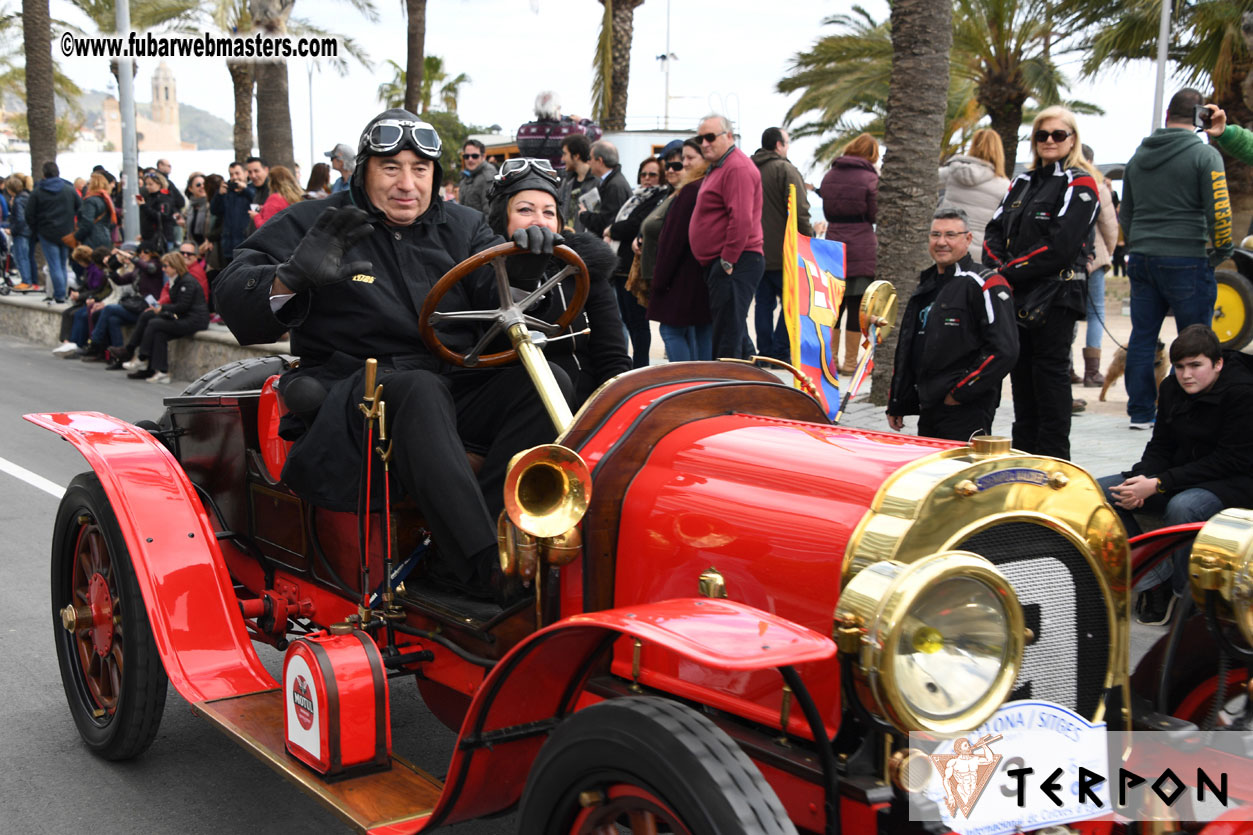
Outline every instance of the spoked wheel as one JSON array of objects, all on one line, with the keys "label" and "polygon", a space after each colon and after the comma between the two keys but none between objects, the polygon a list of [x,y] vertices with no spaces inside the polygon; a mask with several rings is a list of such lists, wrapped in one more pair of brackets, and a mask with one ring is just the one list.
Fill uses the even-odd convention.
[{"label": "spoked wheel", "polygon": [[692,835],[760,835],[795,832],[776,794],[745,754],[711,721],[685,706],[661,698],[633,697],[610,700],[582,710],[560,725],[545,744],[531,770],[519,813],[519,832],[579,835],[655,834]]},{"label": "spoked wheel", "polygon": [[83,740],[95,754],[110,760],[129,759],[143,752],[154,740],[163,713],[168,679],[159,658],[133,568],[119,525],[98,478],[92,473],[82,473],[71,482],[58,509],[52,547],[52,599],[56,649],[69,707]]}]

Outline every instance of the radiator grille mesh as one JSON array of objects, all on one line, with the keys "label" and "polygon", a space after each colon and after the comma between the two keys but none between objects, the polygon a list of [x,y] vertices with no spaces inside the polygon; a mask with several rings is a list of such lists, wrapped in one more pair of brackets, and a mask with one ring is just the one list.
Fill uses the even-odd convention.
[{"label": "radiator grille mesh", "polygon": [[997,566],[1013,586],[1024,609],[1027,626],[1035,632],[1036,640],[1024,649],[1023,664],[1010,699],[1042,699],[1065,706],[1090,719],[1100,703],[1110,660],[1110,627],[1100,583],[1080,549],[1062,535],[1046,527],[1030,522],[1010,522],[990,527],[964,540],[956,547],[981,555]]}]

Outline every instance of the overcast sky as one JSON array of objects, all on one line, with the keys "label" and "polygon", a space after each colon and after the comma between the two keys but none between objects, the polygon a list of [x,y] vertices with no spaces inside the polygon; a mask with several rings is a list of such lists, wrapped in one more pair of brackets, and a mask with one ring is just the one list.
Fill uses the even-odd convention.
[{"label": "overcast sky", "polygon": [[[636,9],[628,113],[628,128],[661,128],[666,108],[665,76],[656,57],[666,51],[668,8],[670,49],[670,128],[693,130],[703,114],[723,110],[735,121],[747,152],[756,149],[762,129],[781,122],[791,101],[773,90],[792,58],[831,28],[820,25],[825,16],[851,11],[848,0],[802,0],[764,5],[760,0],[648,0]],[[426,51],[441,56],[451,76],[464,71],[473,80],[463,88],[459,106],[462,121],[482,125],[500,124],[508,133],[530,118],[535,93],[546,88],[558,91],[566,114],[586,115],[590,110],[590,69],[602,8],[596,0],[428,0]],[[379,110],[377,87],[392,75],[384,60],[405,61],[405,25],[401,0],[379,0],[380,22],[369,24],[344,1],[298,0],[294,15],[356,39],[370,52],[373,70],[354,63],[345,78],[326,67],[313,71],[312,136],[316,159],[340,141],[355,144],[360,128]],[[1095,148],[1098,162],[1124,161],[1148,131],[1152,107],[1153,67],[1146,63],[1072,88],[1072,97],[1097,103],[1106,109],[1107,116],[1080,119],[1080,136]],[[221,59],[169,59],[181,100],[231,121],[233,104],[229,75]],[[290,103],[296,159],[306,167],[310,152],[310,64],[300,59],[289,62]],[[111,80],[105,59],[62,59],[61,68],[85,88],[105,89]],[[797,142],[791,156],[814,183],[823,172],[809,169],[816,142]],[[140,60],[135,94],[140,101],[148,100],[154,59]],[[53,18],[81,20],[65,0],[52,0]],[[871,0],[864,4],[878,20],[887,15],[887,3]]]}]

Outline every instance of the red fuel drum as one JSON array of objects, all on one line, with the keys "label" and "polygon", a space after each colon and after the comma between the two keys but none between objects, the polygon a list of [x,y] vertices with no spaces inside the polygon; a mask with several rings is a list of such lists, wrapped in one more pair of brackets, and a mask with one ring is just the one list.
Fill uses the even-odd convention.
[{"label": "red fuel drum", "polygon": [[329,779],[339,779],[390,768],[391,748],[388,681],[381,656],[373,640],[364,632],[354,630],[345,634],[316,633],[293,640],[286,651],[284,663],[284,684],[286,748],[293,756]]}]

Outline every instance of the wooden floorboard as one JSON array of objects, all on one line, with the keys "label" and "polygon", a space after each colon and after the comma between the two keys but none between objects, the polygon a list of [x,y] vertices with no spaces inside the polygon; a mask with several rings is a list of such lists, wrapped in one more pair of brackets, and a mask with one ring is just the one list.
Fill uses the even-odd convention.
[{"label": "wooden floorboard", "polygon": [[382,826],[421,821],[433,811],[442,789],[440,782],[403,760],[393,757],[393,767],[388,771],[329,783],[289,754],[285,748],[283,698],[281,688],[247,695],[193,704],[196,711],[217,725],[240,744],[284,776],[315,796],[350,824],[364,833]]}]

